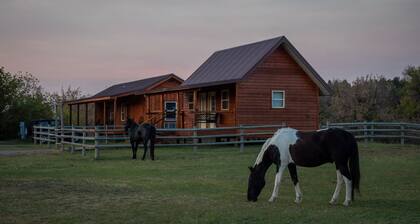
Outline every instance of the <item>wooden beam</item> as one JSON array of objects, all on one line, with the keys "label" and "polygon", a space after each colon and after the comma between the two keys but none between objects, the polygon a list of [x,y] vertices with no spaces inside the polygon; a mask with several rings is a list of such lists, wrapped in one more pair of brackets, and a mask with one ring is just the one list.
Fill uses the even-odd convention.
[{"label": "wooden beam", "polygon": [[106,121],[106,101],[103,101],[103,123],[104,121],[103,125],[105,126],[107,122]]},{"label": "wooden beam", "polygon": [[115,97],[114,100],[114,104],[113,108],[114,114],[113,113],[114,117],[114,121],[113,122],[115,127],[117,120],[117,97]]},{"label": "wooden beam", "polygon": [[180,105],[179,90],[176,94],[177,96],[176,103],[177,101],[176,106],[177,106],[176,111],[176,127],[178,128],[180,127],[179,123],[180,125],[180,107],[181,109]]},{"label": "wooden beam", "polygon": [[[145,102],[146,106],[145,111],[144,121],[151,119],[149,118],[150,114],[150,102],[149,95],[144,94],[146,95],[144,95],[145,99],[146,103]],[[150,122],[153,123],[153,121]]]},{"label": "wooden beam", "polygon": [[193,119],[192,124],[194,128],[196,124],[196,114],[195,114],[197,110],[197,90],[194,90],[193,95]]}]

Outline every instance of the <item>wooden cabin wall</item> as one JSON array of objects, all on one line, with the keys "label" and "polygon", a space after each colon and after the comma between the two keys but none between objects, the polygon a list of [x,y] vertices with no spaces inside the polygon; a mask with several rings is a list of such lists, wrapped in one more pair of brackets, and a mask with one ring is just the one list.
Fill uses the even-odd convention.
[{"label": "wooden cabin wall", "polygon": [[[219,123],[217,123],[217,127],[228,127],[236,125],[235,118],[236,108],[235,104],[236,96],[235,86],[233,83],[229,85],[225,85],[209,87],[198,89],[186,91],[183,92],[183,96],[182,98],[184,101],[182,105],[182,109],[183,113],[184,121],[183,123],[185,128],[192,128],[195,124],[195,112],[200,112],[200,93],[204,93],[215,92],[216,96],[216,113],[220,115]],[[221,92],[224,90],[229,90],[229,110],[221,110]],[[188,93],[194,93],[194,91],[197,91],[196,103],[195,103],[193,111],[189,110],[188,103],[186,98]]]},{"label": "wooden cabin wall", "polygon": [[[237,91],[237,124],[280,124],[284,122],[291,127],[304,130],[311,130],[318,129],[319,121],[319,89],[302,69],[284,49],[281,47],[274,52],[261,64],[253,71],[249,74],[247,78],[237,83],[238,90]],[[271,105],[271,96],[272,90],[285,90],[285,108],[273,109]]]}]

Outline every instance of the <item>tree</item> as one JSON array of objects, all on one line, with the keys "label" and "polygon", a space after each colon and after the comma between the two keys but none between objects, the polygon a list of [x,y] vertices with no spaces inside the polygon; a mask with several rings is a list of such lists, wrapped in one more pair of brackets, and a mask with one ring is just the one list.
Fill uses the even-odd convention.
[{"label": "tree", "polygon": [[400,110],[404,116],[407,120],[411,121],[420,122],[420,67],[408,66],[403,73],[403,77],[406,83],[402,89],[402,93],[401,100]]},{"label": "tree", "polygon": [[52,118],[52,112],[51,107],[47,99],[47,94],[44,93],[38,79],[31,74],[19,72],[15,74],[11,74],[10,72],[6,72],[2,66],[0,69],[0,124],[1,122],[0,131],[0,139],[15,138],[18,134],[18,127],[19,121],[23,121],[27,124],[34,119],[48,119]]}]

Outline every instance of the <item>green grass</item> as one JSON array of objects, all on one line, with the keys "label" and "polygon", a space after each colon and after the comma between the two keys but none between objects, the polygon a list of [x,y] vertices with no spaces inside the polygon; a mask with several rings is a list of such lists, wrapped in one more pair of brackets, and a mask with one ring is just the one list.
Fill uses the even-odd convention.
[{"label": "green grass", "polygon": [[[362,223],[420,223],[420,146],[406,146],[378,144],[360,144],[362,181],[361,182],[361,196],[356,195],[356,201],[348,208],[339,205],[331,207],[328,203],[335,187],[335,171],[331,163],[317,168],[297,168],[304,197],[301,205],[294,204],[294,191],[287,171],[280,188],[279,199],[273,203],[268,202],[273,186],[274,168],[267,174],[267,184],[257,203],[246,202],[246,194],[248,171],[247,166],[254,163],[259,147],[246,147],[246,152],[240,154],[237,148],[206,148],[194,153],[191,148],[157,148],[157,161],[131,161],[129,150],[110,150],[101,152],[101,159],[97,161],[92,160],[92,151],[85,158],[78,154],[63,153],[0,157],[0,223],[191,223]],[[0,150],[7,150],[10,146],[0,144]],[[342,202],[344,195],[342,190],[339,201]]]}]

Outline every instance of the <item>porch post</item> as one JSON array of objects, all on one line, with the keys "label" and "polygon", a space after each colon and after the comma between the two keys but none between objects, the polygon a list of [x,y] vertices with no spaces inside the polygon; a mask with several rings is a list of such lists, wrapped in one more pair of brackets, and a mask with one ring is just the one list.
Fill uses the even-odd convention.
[{"label": "porch post", "polygon": [[104,99],[103,104],[103,121],[104,121],[103,125],[106,125],[107,121],[106,123],[106,102]]},{"label": "porch post", "polygon": [[193,114],[194,112],[193,117],[193,126],[194,126],[198,125],[196,124],[196,120],[197,104],[197,90],[194,90],[193,95]]},{"label": "porch post", "polygon": [[114,119],[113,124],[114,122],[114,129],[117,121],[117,97],[115,97],[114,100],[114,105],[113,109],[114,113],[113,115]]}]

